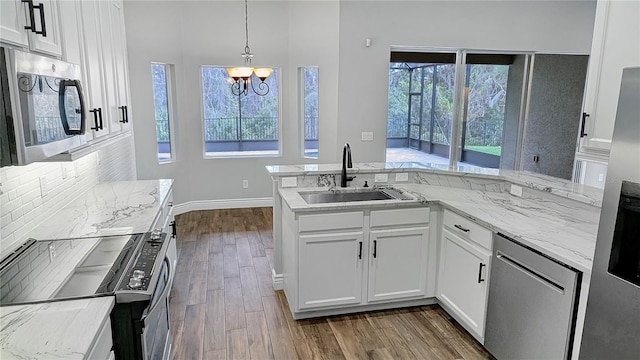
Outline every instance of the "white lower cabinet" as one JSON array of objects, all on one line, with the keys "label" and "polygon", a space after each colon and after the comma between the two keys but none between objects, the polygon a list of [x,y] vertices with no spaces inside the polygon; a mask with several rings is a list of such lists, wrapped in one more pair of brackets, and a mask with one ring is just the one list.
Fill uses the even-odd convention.
[{"label": "white lower cabinet", "polygon": [[361,304],[363,264],[361,250],[364,240],[363,231],[355,232],[307,235],[300,235],[299,240],[299,267],[298,271],[299,285],[299,309],[305,309],[323,307]]},{"label": "white lower cabinet", "polygon": [[429,227],[418,227],[416,228],[380,230],[371,230],[369,240],[370,250],[368,254],[369,258],[368,297],[368,302],[391,300],[424,296],[426,292],[429,239]]},{"label": "white lower cabinet", "polygon": [[[443,227],[440,246],[440,264],[439,268],[437,298],[446,310],[482,344],[484,337],[485,323],[490,267],[491,251],[474,240],[468,233],[480,230],[475,223],[476,228],[471,230],[468,221],[457,215],[445,213],[445,226]],[[446,219],[451,216],[457,216],[456,228],[448,228]],[[487,229],[480,229],[490,233]]]},{"label": "white lower cabinet", "polygon": [[[436,252],[429,240],[429,208],[418,208],[366,211],[305,213],[297,216],[287,208],[283,208],[283,268],[284,288],[294,317],[299,318],[305,312],[317,311],[315,314],[325,315],[335,309],[343,313],[345,308],[364,309],[368,306],[384,309],[386,303],[398,303],[404,301],[421,301],[427,297],[430,252]],[[435,262],[433,268],[431,272],[435,273]]]}]

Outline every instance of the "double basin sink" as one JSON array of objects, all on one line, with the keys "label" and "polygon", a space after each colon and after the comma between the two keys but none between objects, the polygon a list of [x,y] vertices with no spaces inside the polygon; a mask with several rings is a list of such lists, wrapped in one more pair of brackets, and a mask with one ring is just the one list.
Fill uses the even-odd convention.
[{"label": "double basin sink", "polygon": [[300,196],[309,204],[336,203],[342,202],[365,201],[388,200],[409,200],[413,198],[392,189],[385,188],[381,189],[357,189],[341,190],[333,189],[332,191],[312,192],[299,192]]}]

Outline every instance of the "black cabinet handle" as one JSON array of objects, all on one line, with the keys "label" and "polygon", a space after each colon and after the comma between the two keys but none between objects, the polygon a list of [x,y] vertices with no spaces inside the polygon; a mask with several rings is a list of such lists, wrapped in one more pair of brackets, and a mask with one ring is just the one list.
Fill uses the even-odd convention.
[{"label": "black cabinet handle", "polygon": [[453,226],[460,230],[464,232],[469,232],[470,230],[466,228],[463,227],[463,226],[456,224]]},{"label": "black cabinet handle", "polygon": [[117,108],[121,109],[122,113],[122,120],[118,121],[122,123],[127,123],[129,122],[128,117],[128,106],[124,105]]},{"label": "black cabinet handle", "polygon": [[585,133],[586,118],[590,116],[591,115],[583,111],[582,116],[580,133],[580,136],[581,138],[586,136],[589,134]]},{"label": "black cabinet handle", "polygon": [[168,201],[168,206],[171,207],[172,207],[174,203],[172,202],[174,201],[170,201],[169,203]]},{"label": "black cabinet handle", "polygon": [[373,243],[373,257],[376,258],[377,256],[377,240],[374,240]]},{"label": "black cabinet handle", "polygon": [[172,237],[174,237],[175,238],[177,234],[177,228],[175,220],[171,222],[172,232]]},{"label": "black cabinet handle", "polygon": [[45,16],[44,3],[40,3],[39,5],[35,5],[32,7],[37,8],[38,8],[40,12],[40,17],[41,31],[37,31],[34,27],[34,31],[36,34],[40,34],[44,37],[47,37],[46,31]]},{"label": "black cabinet handle", "polygon": [[485,264],[481,263],[479,265],[478,280],[478,284],[486,280],[484,279],[482,279],[482,270],[484,266],[486,266]]},{"label": "black cabinet handle", "polygon": [[34,7],[33,0],[22,0],[22,3],[26,3],[28,4],[29,14],[30,25],[23,27],[27,30],[31,30],[32,32],[36,32],[35,26],[35,22]]},{"label": "black cabinet handle", "polygon": [[97,131],[101,130],[98,122],[98,118],[97,113],[98,115],[98,110],[99,109],[95,108],[88,111],[91,113],[93,113],[94,121],[94,127],[89,128],[96,131]]},{"label": "black cabinet handle", "polygon": [[[44,37],[46,37],[46,29],[45,16],[44,3],[37,4],[39,5],[34,5],[33,0],[22,0],[22,3],[27,3],[29,10],[29,17],[30,25],[23,27],[27,30],[29,30],[37,34],[41,34]],[[37,31],[35,24],[35,11],[36,7],[40,12],[40,19],[41,31]]]},{"label": "black cabinet handle", "polygon": [[102,108],[98,108],[99,124],[100,130],[104,130],[103,125]]},{"label": "black cabinet handle", "polygon": [[121,109],[122,115],[122,120],[119,120],[119,122],[124,123],[126,123],[126,106],[120,106],[117,108]]},{"label": "black cabinet handle", "polygon": [[363,244],[361,240],[359,243],[359,248],[358,259],[362,259],[362,246]]}]

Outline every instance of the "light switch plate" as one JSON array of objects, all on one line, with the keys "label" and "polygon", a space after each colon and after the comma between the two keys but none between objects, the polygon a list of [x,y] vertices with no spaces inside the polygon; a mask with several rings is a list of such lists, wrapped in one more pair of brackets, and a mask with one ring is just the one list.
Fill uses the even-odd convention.
[{"label": "light switch plate", "polygon": [[388,180],[388,175],[386,174],[375,174],[374,181],[377,182],[387,182]]},{"label": "light switch plate", "polygon": [[511,194],[515,196],[522,197],[523,191],[522,187],[517,185],[511,184],[510,191]]},{"label": "light switch plate", "polygon": [[395,181],[398,182],[404,182],[408,181],[408,173],[398,173],[396,174],[395,175]]},{"label": "light switch plate", "polygon": [[41,193],[42,198],[48,194],[47,181],[46,177],[42,176],[39,178]]},{"label": "light switch plate", "polygon": [[283,177],[281,186],[284,188],[289,187],[296,187],[297,185],[297,177]]},{"label": "light switch plate", "polygon": [[373,141],[374,135],[374,133],[372,132],[362,132],[361,135],[361,140],[364,141]]}]

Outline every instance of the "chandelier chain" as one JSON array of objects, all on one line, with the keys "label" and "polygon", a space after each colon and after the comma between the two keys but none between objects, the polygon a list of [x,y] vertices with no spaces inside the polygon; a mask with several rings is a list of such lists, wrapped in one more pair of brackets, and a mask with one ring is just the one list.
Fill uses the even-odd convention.
[{"label": "chandelier chain", "polygon": [[248,0],[245,0],[245,37],[246,39],[245,52],[248,53],[250,52],[249,44],[248,27]]}]

